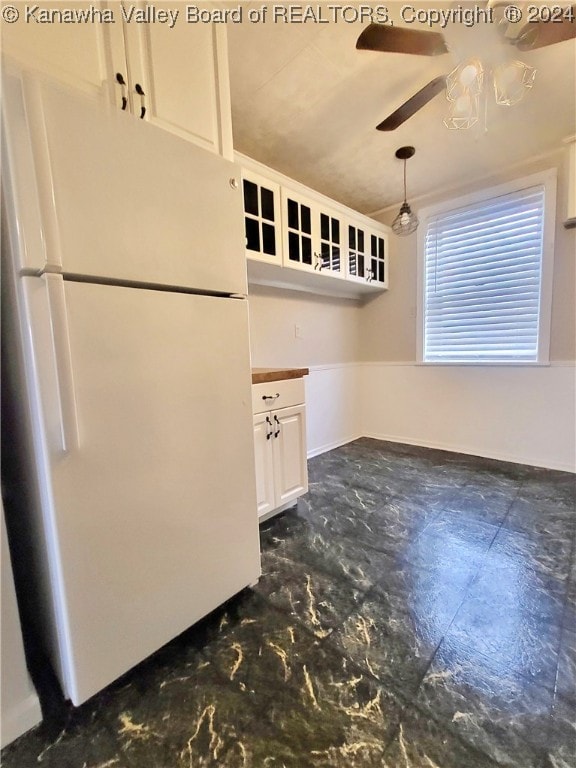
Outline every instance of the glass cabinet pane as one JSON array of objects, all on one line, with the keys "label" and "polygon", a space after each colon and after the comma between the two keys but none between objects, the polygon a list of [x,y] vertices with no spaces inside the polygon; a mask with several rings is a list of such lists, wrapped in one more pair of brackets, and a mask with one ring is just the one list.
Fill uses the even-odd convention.
[{"label": "glass cabinet pane", "polygon": [[348,270],[350,275],[362,278],[365,276],[365,258],[364,250],[365,234],[363,230],[349,224],[349,234],[348,239],[349,243],[348,258]]},{"label": "glass cabinet pane", "polygon": [[[276,212],[277,199],[275,195],[279,194],[279,190],[258,183],[258,177],[254,181],[249,178],[243,178],[243,185],[245,229],[247,250],[253,253],[255,258],[257,253],[264,257],[277,256],[278,249],[276,241],[278,236],[278,228]],[[269,259],[273,262],[277,260]]]},{"label": "glass cabinet pane", "polygon": [[243,183],[244,197],[244,212],[257,216],[259,213],[258,202],[258,189],[256,184],[248,180],[244,179]]},{"label": "glass cabinet pane", "polygon": [[298,204],[294,201],[288,198],[288,205],[287,203],[288,213],[288,228],[299,230],[299,217]]},{"label": "glass cabinet pane", "polygon": [[264,253],[271,255],[276,255],[275,228],[271,225],[263,222],[262,227],[262,249]]},{"label": "glass cabinet pane", "polygon": [[288,241],[289,259],[293,261],[300,261],[300,238],[298,234],[294,232],[289,232],[288,237]]},{"label": "glass cabinet pane", "polygon": [[302,232],[307,234],[311,234],[311,211],[309,207],[301,204],[301,226]]},{"label": "glass cabinet pane", "polygon": [[320,254],[322,258],[322,268],[337,273],[341,271],[340,247],[340,222],[337,218],[321,212],[320,215]]},{"label": "glass cabinet pane", "polygon": [[259,224],[257,220],[245,216],[246,247],[250,250],[260,251],[260,245]]},{"label": "glass cabinet pane", "polygon": [[302,260],[304,264],[311,265],[312,263],[312,242],[310,238],[302,235]]},{"label": "glass cabinet pane", "polygon": [[272,191],[263,187],[261,189],[261,204],[262,218],[266,219],[269,221],[274,221],[274,197]]}]

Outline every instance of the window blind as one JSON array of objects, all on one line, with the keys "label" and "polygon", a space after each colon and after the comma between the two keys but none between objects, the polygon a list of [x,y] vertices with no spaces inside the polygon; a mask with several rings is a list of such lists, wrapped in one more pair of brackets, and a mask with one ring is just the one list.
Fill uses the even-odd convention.
[{"label": "window blind", "polygon": [[544,184],[489,199],[438,215],[428,221],[425,243],[424,335],[424,361],[536,361],[538,354],[538,336],[542,267],[544,215]]}]

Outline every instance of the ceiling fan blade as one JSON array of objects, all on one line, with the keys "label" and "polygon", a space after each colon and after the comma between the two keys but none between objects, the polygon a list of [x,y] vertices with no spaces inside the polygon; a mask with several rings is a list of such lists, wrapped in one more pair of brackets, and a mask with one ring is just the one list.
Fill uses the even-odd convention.
[{"label": "ceiling fan blade", "polygon": [[384,131],[390,131],[394,130],[407,120],[423,107],[445,88],[446,80],[446,76],[439,76],[431,81],[413,96],[409,99],[377,126],[377,130]]},{"label": "ceiling fan blade", "polygon": [[414,30],[403,27],[396,27],[375,23],[371,23],[360,35],[356,44],[356,49],[431,56],[447,53],[448,49],[442,34],[437,32],[422,30]]},{"label": "ceiling fan blade", "polygon": [[[516,47],[521,51],[525,51],[534,50],[571,39],[576,38],[576,22],[571,22],[568,18],[564,18],[562,22],[554,23],[550,22],[546,24],[542,21],[535,23],[527,23],[521,30],[515,42]],[[573,16],[576,15],[576,5],[572,5],[571,9]]]}]

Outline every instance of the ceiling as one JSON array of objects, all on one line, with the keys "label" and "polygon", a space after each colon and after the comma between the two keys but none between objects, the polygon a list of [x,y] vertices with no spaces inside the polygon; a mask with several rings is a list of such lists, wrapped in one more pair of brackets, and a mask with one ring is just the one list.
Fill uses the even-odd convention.
[{"label": "ceiling", "polygon": [[[576,39],[522,54],[501,39],[494,24],[450,24],[442,31],[451,52],[432,57],[355,50],[356,39],[368,22],[333,21],[326,10],[337,4],[325,5],[323,17],[329,23],[273,23],[271,6],[265,23],[249,23],[248,10],[262,8],[263,2],[246,2],[242,23],[228,25],[234,144],[236,149],[339,201],[367,214],[402,201],[402,163],[393,156],[397,148],[410,143],[417,151],[407,167],[409,199],[484,176],[562,146],[562,139],[576,132]],[[521,60],[537,69],[536,82],[520,104],[512,107],[497,106],[491,97],[487,102],[486,123],[467,130],[448,130],[443,123],[448,103],[442,93],[394,132],[376,132],[375,126],[435,76],[449,73],[456,65],[475,54],[487,65],[509,58]],[[391,18],[399,25],[402,3],[388,3]],[[457,4],[435,2],[433,8],[450,8]],[[323,5],[285,4],[316,9]],[[432,4],[419,1],[414,7],[424,8]],[[414,22],[412,29],[428,27]]]}]

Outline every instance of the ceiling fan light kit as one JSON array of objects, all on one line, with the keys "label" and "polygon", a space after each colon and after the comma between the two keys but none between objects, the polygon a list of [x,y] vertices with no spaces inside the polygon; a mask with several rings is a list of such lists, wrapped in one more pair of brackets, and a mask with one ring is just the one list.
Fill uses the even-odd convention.
[{"label": "ceiling fan light kit", "polygon": [[485,83],[487,74],[492,76],[495,101],[498,105],[512,106],[520,102],[528,89],[533,86],[536,74],[535,69],[518,60],[511,60],[497,65],[487,72],[479,59],[471,59],[455,68],[446,78],[446,98],[451,104],[448,116],[444,120],[444,124],[450,129],[469,129],[478,122],[480,107],[480,98],[483,94],[486,98]]},{"label": "ceiling fan light kit", "polygon": [[[477,122],[480,109],[479,99],[486,95],[486,77],[491,74],[496,104],[510,106],[518,103],[534,83],[536,70],[520,61],[511,60],[493,67],[487,71],[479,59],[473,59],[457,66],[446,78],[446,95],[451,104],[449,116],[443,121],[448,128],[470,128]],[[516,10],[516,6],[508,6],[505,0],[489,0],[499,34],[504,42],[520,51],[529,51],[564,42],[576,38],[576,5],[547,7],[534,5],[527,8],[529,21],[518,29],[519,25],[511,22],[506,12],[509,7]],[[438,32],[377,23],[372,23],[362,32],[357,41],[356,48],[361,50],[429,56],[437,56],[450,52],[443,35]],[[436,77],[379,124],[376,129],[385,131],[394,130],[434,98],[443,88],[444,77]]]},{"label": "ceiling fan light kit", "polygon": [[451,101],[449,108],[449,112],[443,122],[446,127],[452,130],[463,129],[468,129],[474,126],[479,120],[480,108],[480,99],[478,94],[464,94]]},{"label": "ceiling fan light kit", "polygon": [[396,235],[405,236],[413,233],[418,227],[419,221],[416,215],[411,209],[410,205],[407,203],[406,184],[406,161],[413,156],[415,152],[415,148],[411,146],[406,146],[398,149],[395,154],[397,158],[403,161],[404,165],[404,200],[397,215],[392,224],[392,230]]},{"label": "ceiling fan light kit", "polygon": [[493,70],[493,78],[494,92],[496,103],[500,105],[512,106],[518,103],[529,89],[533,86],[536,74],[536,69],[527,65],[520,61],[514,60],[496,66]]}]

